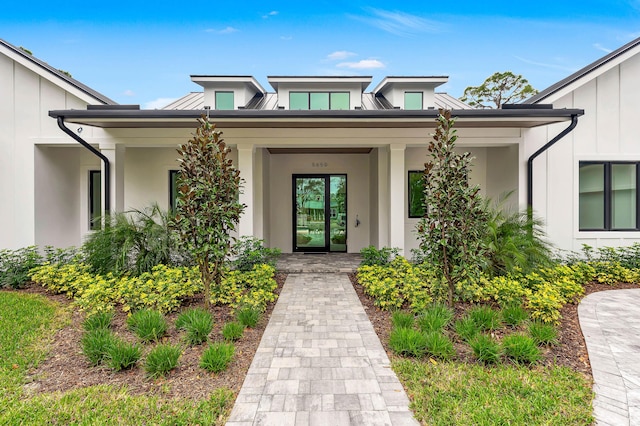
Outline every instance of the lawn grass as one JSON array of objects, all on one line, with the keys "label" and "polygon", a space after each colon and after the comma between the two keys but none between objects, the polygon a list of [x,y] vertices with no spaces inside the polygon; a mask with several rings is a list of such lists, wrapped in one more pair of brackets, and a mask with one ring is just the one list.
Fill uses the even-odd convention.
[{"label": "lawn grass", "polygon": [[65,392],[28,396],[22,391],[27,371],[36,366],[46,355],[46,347],[58,328],[68,324],[70,317],[69,313],[40,296],[16,292],[0,291],[0,389],[0,425],[42,424],[195,424],[220,425],[224,424],[233,404],[233,392],[227,389],[215,389],[208,400],[175,399],[167,400],[153,396],[134,396],[129,394],[126,388],[107,385],[94,386]]},{"label": "lawn grass", "polygon": [[592,425],[592,392],[589,385],[582,376],[564,367],[542,367],[533,369],[505,364],[488,367],[479,365],[454,362],[436,363],[412,360],[397,360],[392,363],[392,367],[407,390],[415,417],[424,424],[437,425],[469,424],[480,425],[508,424],[547,425]]}]

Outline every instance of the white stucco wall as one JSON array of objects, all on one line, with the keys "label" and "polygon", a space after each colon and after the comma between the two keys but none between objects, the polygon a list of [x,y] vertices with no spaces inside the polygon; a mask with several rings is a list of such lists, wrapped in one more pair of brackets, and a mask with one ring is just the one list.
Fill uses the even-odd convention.
[{"label": "white stucco wall", "polygon": [[[347,240],[348,252],[358,252],[369,244],[370,219],[369,154],[344,154],[340,155],[318,154],[271,154],[270,159],[270,178],[269,187],[271,208],[270,209],[270,246],[281,248],[284,253],[292,251],[292,224],[293,219],[292,196],[292,174],[347,174]],[[355,227],[356,215],[360,221],[360,225]]]},{"label": "white stucco wall", "polygon": [[[553,103],[556,108],[580,108],[585,110],[585,115],[580,117],[576,129],[534,161],[534,211],[546,221],[546,231],[549,238],[558,248],[566,250],[580,250],[583,243],[595,247],[629,245],[634,242],[640,242],[640,232],[580,232],[578,221],[578,166],[580,161],[640,161],[640,121],[637,117],[640,110],[640,53],[598,75],[597,70],[591,79],[586,79],[566,93],[560,93],[544,101]],[[526,158],[568,125],[563,124],[544,129],[533,129],[526,134],[525,154],[522,159],[522,167],[526,167]]]}]

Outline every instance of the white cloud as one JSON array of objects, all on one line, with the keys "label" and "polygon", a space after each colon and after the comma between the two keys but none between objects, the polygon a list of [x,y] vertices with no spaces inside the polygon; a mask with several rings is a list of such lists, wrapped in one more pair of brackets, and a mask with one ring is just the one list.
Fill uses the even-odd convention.
[{"label": "white cloud", "polygon": [[593,47],[598,50],[602,51],[606,53],[610,53],[614,50],[612,49],[610,49],[603,46],[599,43],[595,43],[594,45],[593,43]]},{"label": "white cloud", "polygon": [[123,92],[124,97],[125,96],[126,96],[130,97],[135,96],[135,92],[132,90],[128,89]]},{"label": "white cloud", "polygon": [[229,34],[234,33],[239,31],[238,29],[230,26],[225,27],[227,28],[221,29],[207,29],[204,31],[210,33],[223,34]]},{"label": "white cloud", "polygon": [[353,69],[371,69],[384,68],[385,66],[383,63],[375,59],[364,59],[366,60],[361,60],[357,62],[344,62],[337,64],[337,67]]},{"label": "white cloud", "polygon": [[159,98],[148,102],[143,105],[143,109],[160,109],[168,105],[176,100],[178,98]]},{"label": "white cloud", "polygon": [[354,19],[360,20],[384,31],[401,36],[408,36],[414,33],[428,32],[433,33],[440,32],[442,25],[436,21],[430,20],[414,15],[398,11],[390,11],[371,8],[370,11],[373,16],[353,16]]},{"label": "white cloud", "polygon": [[329,60],[343,60],[356,55],[356,53],[351,52],[343,50],[341,51],[336,51],[328,55],[327,58]]},{"label": "white cloud", "polygon": [[557,69],[563,71],[570,72],[574,72],[578,69],[563,65],[551,63],[538,62],[521,57],[517,56],[513,56],[517,59],[525,63],[546,68]]},{"label": "white cloud", "polygon": [[262,16],[263,19],[268,19],[269,17],[278,15],[279,12],[277,11],[272,11]]}]

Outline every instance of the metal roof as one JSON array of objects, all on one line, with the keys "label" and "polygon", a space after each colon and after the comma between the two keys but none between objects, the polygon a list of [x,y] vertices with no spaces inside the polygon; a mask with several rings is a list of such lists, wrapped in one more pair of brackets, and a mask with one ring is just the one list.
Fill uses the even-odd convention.
[{"label": "metal roof", "polygon": [[109,105],[117,105],[117,102],[94,90],[84,84],[53,67],[41,60],[19,48],[9,43],[2,39],[0,39],[0,46],[3,46],[33,63],[60,79],[94,98],[101,103]]},{"label": "metal roof", "polygon": [[[221,127],[234,128],[424,128],[435,128],[438,110],[406,110],[396,109],[374,110],[284,110],[280,109],[260,110],[250,109],[228,110],[152,110],[99,108],[88,110],[50,110],[49,115],[54,118],[63,117],[66,122],[105,128],[195,128],[198,124],[197,120],[201,115],[209,113],[211,120]],[[573,116],[585,114],[582,109],[563,109],[541,108],[537,105],[527,108],[499,109],[495,110],[457,109],[452,110],[452,116],[457,118],[456,128],[527,128],[567,121]]]},{"label": "metal roof", "polygon": [[[192,92],[184,96],[161,108],[163,110],[200,110],[204,109],[204,96],[203,92]],[[446,93],[435,93],[434,100],[435,108],[454,109],[473,109],[469,105]],[[372,93],[364,93],[362,96],[362,109],[367,110],[392,109],[387,107],[382,103],[376,100],[376,96]],[[277,97],[277,93],[266,93],[262,101],[258,103],[254,109],[267,110],[274,110],[278,108]]]},{"label": "metal roof", "polygon": [[614,60],[624,54],[640,46],[640,37],[639,37],[623,46],[581,69],[562,80],[554,84],[523,102],[523,104],[534,104],[543,100],[596,70],[606,64]]}]

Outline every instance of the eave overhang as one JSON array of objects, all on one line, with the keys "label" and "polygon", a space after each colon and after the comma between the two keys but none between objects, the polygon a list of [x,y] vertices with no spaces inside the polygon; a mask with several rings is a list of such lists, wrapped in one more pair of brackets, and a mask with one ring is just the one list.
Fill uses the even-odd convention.
[{"label": "eave overhang", "polygon": [[[438,110],[338,110],[334,111],[250,110],[237,110],[221,111],[209,110],[209,118],[220,128],[396,128],[435,128]],[[207,110],[123,110],[102,109],[98,110],[51,110],[48,115],[55,119],[62,116],[65,122],[102,128],[196,128],[198,124],[197,118],[207,114]],[[584,115],[583,109],[563,109],[517,108],[519,109],[479,110],[452,110],[452,117],[456,118],[456,128],[530,128],[568,121],[574,116]]]}]

